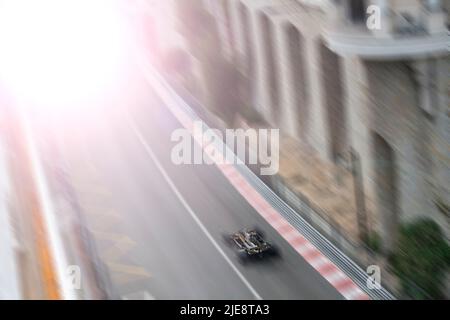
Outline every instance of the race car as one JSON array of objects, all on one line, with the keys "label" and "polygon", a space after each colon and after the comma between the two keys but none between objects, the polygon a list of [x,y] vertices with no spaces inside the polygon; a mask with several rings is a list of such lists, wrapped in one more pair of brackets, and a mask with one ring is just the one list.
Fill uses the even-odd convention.
[{"label": "race car", "polygon": [[236,232],[227,237],[226,238],[227,243],[231,245],[237,249],[237,253],[240,261],[243,263],[247,262],[250,259],[261,259],[267,257],[273,257],[278,255],[277,250],[269,243],[263,239],[262,233],[254,229],[243,229]]}]

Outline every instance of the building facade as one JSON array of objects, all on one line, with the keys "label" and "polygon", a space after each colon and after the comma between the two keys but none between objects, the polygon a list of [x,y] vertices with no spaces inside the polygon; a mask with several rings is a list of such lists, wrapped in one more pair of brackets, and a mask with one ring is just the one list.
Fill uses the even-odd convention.
[{"label": "building facade", "polygon": [[393,248],[399,224],[420,217],[429,217],[436,221],[450,237],[450,231],[448,211],[450,198],[450,110],[449,102],[450,40],[448,28],[450,0],[281,0],[204,0],[205,6],[215,16],[221,30],[223,54],[237,63],[252,82],[253,107],[260,112],[271,126],[279,128],[285,133],[313,147],[325,159],[336,164],[348,162],[350,151],[359,159],[366,202],[375,208],[378,231],[387,250]]}]

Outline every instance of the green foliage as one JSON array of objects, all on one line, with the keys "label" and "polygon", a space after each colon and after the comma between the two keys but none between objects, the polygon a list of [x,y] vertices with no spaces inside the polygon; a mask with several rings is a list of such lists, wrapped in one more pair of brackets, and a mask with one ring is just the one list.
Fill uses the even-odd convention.
[{"label": "green foliage", "polygon": [[421,219],[406,225],[401,228],[397,247],[392,257],[391,263],[394,271],[400,281],[403,293],[408,297],[415,299],[439,299],[443,298],[443,291],[445,283],[445,278],[450,266],[450,248],[439,226],[433,221],[429,219]]}]

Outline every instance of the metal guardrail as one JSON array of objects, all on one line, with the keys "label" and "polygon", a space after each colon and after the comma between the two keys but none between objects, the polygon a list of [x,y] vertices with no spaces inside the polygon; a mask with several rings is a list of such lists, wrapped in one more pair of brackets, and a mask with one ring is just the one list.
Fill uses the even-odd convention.
[{"label": "metal guardrail", "polygon": [[[235,164],[234,166],[242,175],[293,227],[294,227],[309,241],[359,286],[362,290],[368,294],[370,298],[378,300],[394,300],[395,298],[389,291],[384,288],[378,289],[369,289],[367,284],[370,279],[369,275],[347,256],[319,232],[315,229],[297,212],[285,202],[270,188],[253,172],[244,164]],[[161,75],[154,70],[155,75],[161,83],[172,95],[178,102],[177,107],[181,108],[193,121],[203,121],[190,106]],[[217,149],[222,150],[226,149],[231,151],[228,146],[223,143],[221,139],[215,139]],[[196,104],[196,108],[201,105],[193,96],[189,97],[190,103]],[[313,209],[304,202],[304,208],[313,211]],[[234,163],[239,163],[235,160]]]},{"label": "metal guardrail", "polygon": [[[320,233],[315,229],[299,214],[291,207],[287,204],[277,195],[252,172],[244,165],[237,165],[238,169],[251,185],[262,194],[271,205],[293,226],[308,240],[314,245],[337,266],[345,273],[364,291],[373,299],[394,299],[393,295],[389,293],[385,288],[368,290],[367,285],[367,281],[370,276]],[[304,209],[312,211],[314,210],[305,203]]]},{"label": "metal guardrail", "polygon": [[[347,253],[353,259],[358,258],[355,256],[350,253],[356,251],[360,248],[362,244],[356,244],[345,236],[340,225],[331,217],[324,213],[322,209],[309,201],[309,199],[302,194],[293,191],[281,177],[278,177],[271,185],[271,189],[285,202],[297,212],[301,212],[303,218],[316,229],[318,230],[327,237],[340,249]],[[366,256],[373,256],[376,254],[365,247],[365,251],[368,251]],[[364,261],[362,260],[355,259],[358,261]]]},{"label": "metal guardrail", "polygon": [[71,266],[76,266],[80,268],[81,288],[75,288],[76,299],[80,300],[84,299],[95,300],[117,299],[118,295],[114,292],[108,269],[102,260],[99,255],[94,237],[89,229],[84,210],[79,201],[79,198],[70,177],[70,167],[62,149],[62,141],[55,132],[55,140],[50,142],[45,139],[36,142],[45,150],[41,154],[43,165],[43,171],[52,194],[52,201],[57,211],[58,211],[63,202],[64,217],[61,217],[62,221],[58,221],[59,225],[59,231],[62,235],[64,248]]},{"label": "metal guardrail", "polygon": [[76,249],[78,259],[89,269],[90,279],[93,283],[88,282],[89,288],[87,293],[90,299],[114,300],[120,297],[114,290],[107,267],[100,257],[97,248],[94,237],[89,229],[82,206],[80,205],[78,197],[69,177],[66,160],[58,150],[56,155],[58,165],[47,168],[48,173],[53,171],[55,182],[60,195],[67,201],[73,213],[73,219],[70,227],[74,232],[78,241],[78,245],[72,244]]}]

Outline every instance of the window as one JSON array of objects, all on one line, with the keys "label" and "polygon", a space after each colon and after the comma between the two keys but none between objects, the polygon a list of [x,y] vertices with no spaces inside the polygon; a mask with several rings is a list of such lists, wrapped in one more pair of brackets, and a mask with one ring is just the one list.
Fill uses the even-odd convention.
[{"label": "window", "polygon": [[366,18],[366,8],[365,1],[363,0],[350,0],[348,5],[349,15],[350,18],[352,22],[359,23],[364,22]]}]

